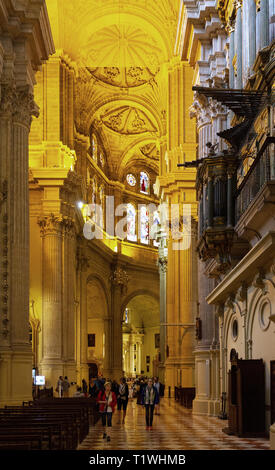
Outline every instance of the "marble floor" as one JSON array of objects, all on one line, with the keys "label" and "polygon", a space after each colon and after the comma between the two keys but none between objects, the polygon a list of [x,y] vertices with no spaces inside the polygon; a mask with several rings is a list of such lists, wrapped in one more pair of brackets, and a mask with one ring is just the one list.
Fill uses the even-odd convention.
[{"label": "marble floor", "polygon": [[145,419],[145,412],[142,406],[136,404],[135,399],[128,402],[127,414],[125,424],[119,423],[119,415],[117,411],[113,414],[113,425],[109,433],[111,439],[108,443],[103,437],[101,421],[98,421],[95,427],[91,427],[88,435],[78,448],[78,450],[136,450],[140,449],[147,450],[257,450],[268,450],[270,447],[269,440],[264,438],[239,438],[235,436],[229,436],[221,431],[227,426],[227,421],[221,420],[215,417],[194,416],[191,410],[186,409],[172,399],[165,398],[161,402],[160,415],[155,415],[152,430],[146,430]]}]

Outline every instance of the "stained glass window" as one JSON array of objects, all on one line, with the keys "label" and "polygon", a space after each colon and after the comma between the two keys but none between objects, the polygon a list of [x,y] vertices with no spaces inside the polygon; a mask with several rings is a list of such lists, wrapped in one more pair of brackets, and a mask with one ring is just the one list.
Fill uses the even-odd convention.
[{"label": "stained glass window", "polygon": [[[153,233],[156,234],[158,230],[158,225],[160,225],[160,215],[158,211],[156,209],[153,214]],[[157,248],[159,245],[159,241],[158,243],[155,239],[153,243]]]},{"label": "stained glass window", "polygon": [[95,161],[97,160],[97,140],[95,136],[93,134],[92,138],[91,143],[92,156]]},{"label": "stained glass window", "polygon": [[141,172],[140,175],[140,192],[147,194],[149,194],[150,190],[150,181],[148,176],[147,173],[143,172]]},{"label": "stained glass window", "polygon": [[101,167],[104,168],[105,162],[104,158],[102,154],[103,153],[100,153],[100,157],[99,158]]},{"label": "stained glass window", "polygon": [[127,206],[127,239],[131,241],[137,241],[136,228],[136,210],[134,206],[132,204],[128,203]]},{"label": "stained glass window", "polygon": [[126,178],[127,179],[127,183],[131,186],[132,186],[132,187],[136,185],[136,179],[134,175],[130,174],[128,174]]},{"label": "stained glass window", "polygon": [[140,239],[141,243],[148,244],[149,244],[149,212],[146,206],[141,206],[140,211]]}]

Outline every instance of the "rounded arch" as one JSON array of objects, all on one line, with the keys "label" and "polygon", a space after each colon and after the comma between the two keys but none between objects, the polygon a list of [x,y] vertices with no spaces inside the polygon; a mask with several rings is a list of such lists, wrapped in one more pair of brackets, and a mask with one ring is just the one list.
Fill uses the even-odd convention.
[{"label": "rounded arch", "polygon": [[103,278],[97,274],[91,274],[87,277],[86,282],[87,287],[88,285],[88,284],[94,282],[92,281],[96,281],[103,291],[105,295],[106,305],[107,309],[106,310],[106,316],[109,317],[110,307],[110,303],[109,292]]},{"label": "rounded arch", "polygon": [[[237,343],[235,347],[237,351],[243,346],[245,352],[245,343],[244,345],[245,337],[245,332],[241,322],[242,319],[240,307],[238,302],[234,301],[234,305],[233,309],[230,305],[225,315],[224,328],[224,347],[227,352],[226,363],[228,366],[228,356],[229,350],[228,346],[231,344],[232,346],[232,341]],[[238,337],[234,339],[231,334],[230,329],[233,324],[234,318],[236,318],[238,322]]]},{"label": "rounded arch", "polygon": [[159,295],[155,293],[155,292],[148,289],[140,289],[134,291],[127,296],[123,302],[121,308],[121,318],[123,318],[123,314],[125,309],[131,300],[138,296],[146,295],[151,297],[155,299],[158,303],[159,301]]},{"label": "rounded arch", "polygon": [[259,310],[259,306],[266,301],[268,303],[271,305],[271,302],[269,298],[269,292],[264,291],[260,288],[256,289],[252,296],[251,302],[250,302],[248,310],[247,331],[247,337],[248,341],[252,341],[253,337],[253,330],[254,322],[256,315]]}]

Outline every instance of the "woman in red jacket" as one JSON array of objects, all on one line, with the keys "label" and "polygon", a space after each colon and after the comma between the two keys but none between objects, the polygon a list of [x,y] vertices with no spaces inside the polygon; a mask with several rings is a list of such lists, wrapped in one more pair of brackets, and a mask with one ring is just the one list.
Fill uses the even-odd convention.
[{"label": "woman in red jacket", "polygon": [[106,382],[104,386],[105,390],[100,391],[97,397],[97,401],[99,404],[99,411],[101,414],[102,421],[102,425],[104,429],[103,438],[107,438],[107,441],[110,441],[110,438],[105,431],[106,425],[106,419],[107,421],[107,426],[110,427],[112,426],[112,415],[115,410],[115,408],[117,401],[115,393],[111,391],[111,384],[110,382]]}]

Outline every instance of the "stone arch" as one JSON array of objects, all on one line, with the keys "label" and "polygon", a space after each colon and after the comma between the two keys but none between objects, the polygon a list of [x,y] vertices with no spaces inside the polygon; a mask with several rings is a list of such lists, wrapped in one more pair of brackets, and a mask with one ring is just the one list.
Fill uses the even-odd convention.
[{"label": "stone arch", "polygon": [[86,293],[87,311],[86,309],[87,321],[87,332],[88,338],[87,347],[87,364],[96,364],[99,370],[101,370],[107,366],[106,362],[109,361],[109,353],[108,355],[110,338],[108,329],[106,329],[106,320],[109,316],[109,298],[106,286],[100,276],[91,274],[87,279],[86,284],[87,286]]},{"label": "stone arch", "polygon": [[154,292],[148,289],[140,289],[135,291],[134,291],[127,296],[122,304],[121,309],[121,314],[123,317],[123,313],[125,309],[131,300],[136,297],[142,295],[146,295],[152,297],[158,302],[159,302],[159,295]]}]

